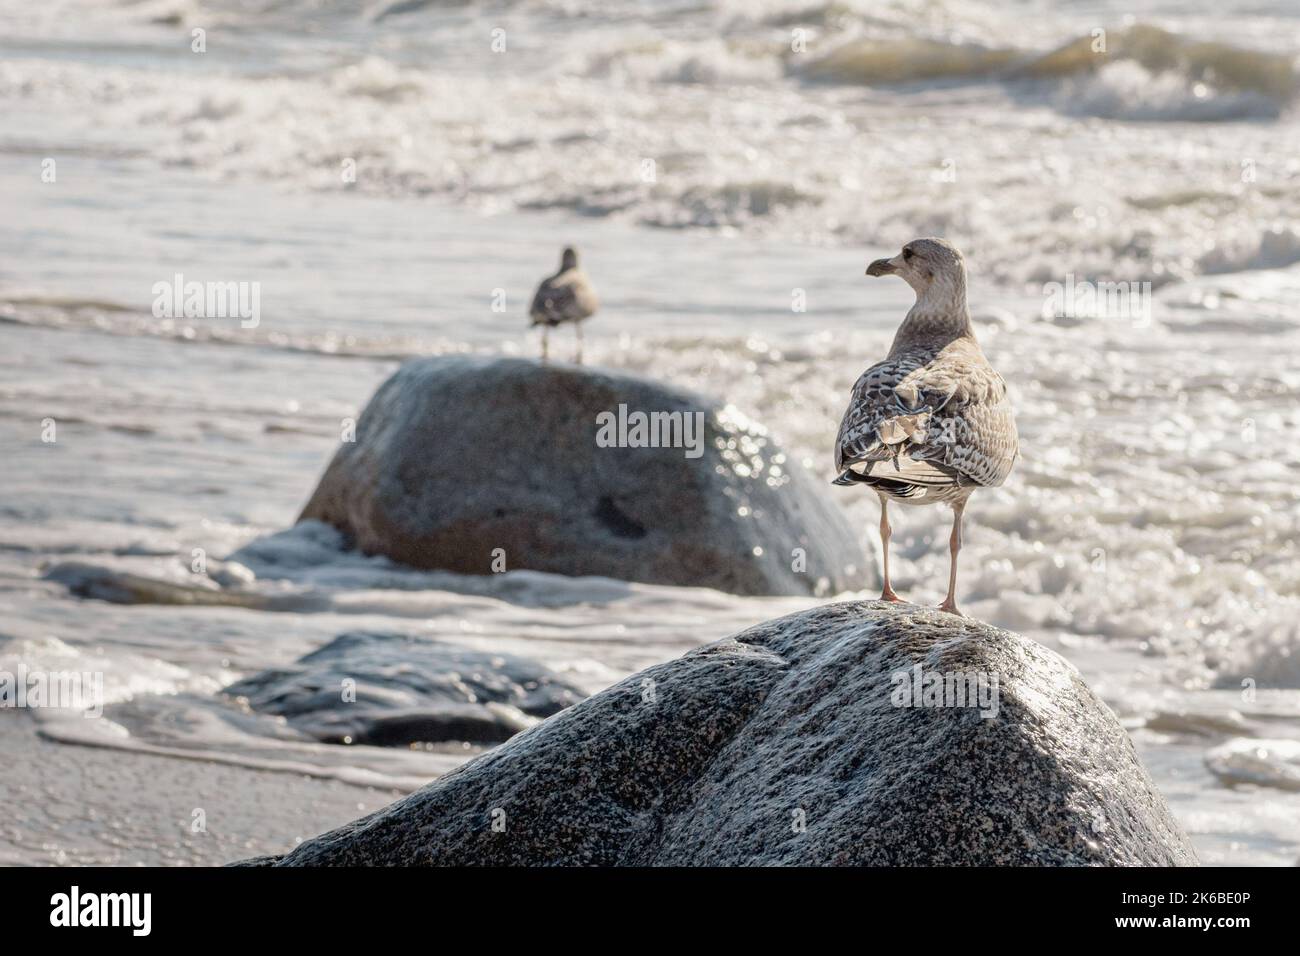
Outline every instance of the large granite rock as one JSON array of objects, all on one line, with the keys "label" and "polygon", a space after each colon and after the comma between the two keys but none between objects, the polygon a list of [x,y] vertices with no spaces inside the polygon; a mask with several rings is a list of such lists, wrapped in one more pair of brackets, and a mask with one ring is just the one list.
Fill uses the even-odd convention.
[{"label": "large granite rock", "polygon": [[[699,585],[742,594],[825,594],[866,587],[874,581],[873,567],[845,518],[817,480],[777,447],[763,427],[702,397],[625,374],[509,358],[455,356],[415,360],[404,365],[377,391],[357,423],[356,441],[342,443],[299,519],[318,519],[342,529],[357,548],[415,566],[482,575],[503,567],[676,585]],[[597,441],[608,414],[619,420],[622,405],[632,441],[650,437],[635,433],[634,413],[703,413],[698,453],[683,447],[602,447]],[[697,435],[678,425],[670,437],[693,440]]]},{"label": "large granite rock", "polygon": [[[1124,730],[1065,660],[1040,645],[1006,631],[914,606],[857,601],[821,607],[767,623],[647,670],[573,706],[386,809],[302,844],[278,862],[288,865],[506,865],[510,864],[613,865],[1194,865],[1195,853],[1146,772]],[[931,674],[946,677],[953,692],[946,700],[926,691]],[[972,675],[974,695],[959,706],[957,674]],[[902,689],[920,687],[910,704]]]},{"label": "large granite rock", "polygon": [[481,652],[407,635],[382,632],[348,632],[299,660],[295,665],[261,672],[230,685],[223,693],[244,700],[255,711],[284,717],[291,726],[323,742],[391,746],[444,742],[499,743],[587,696],[540,663],[513,655]]}]

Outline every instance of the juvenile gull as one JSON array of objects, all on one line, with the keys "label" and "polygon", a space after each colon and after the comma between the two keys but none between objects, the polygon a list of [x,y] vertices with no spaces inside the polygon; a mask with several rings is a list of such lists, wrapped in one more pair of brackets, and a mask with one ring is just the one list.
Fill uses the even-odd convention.
[{"label": "juvenile gull", "polygon": [[594,288],[585,273],[579,268],[576,250],[570,247],[564,249],[559,271],[542,282],[536,292],[530,310],[531,326],[542,325],[542,361],[548,359],[548,334],[551,327],[570,322],[574,324],[576,337],[576,364],[582,364],[582,342],[581,323],[597,311],[598,302]]},{"label": "juvenile gull", "polygon": [[900,601],[890,582],[888,501],[916,505],[943,503],[953,508],[948,594],[939,609],[960,615],[955,598],[958,554],[962,543],[962,518],[967,499],[976,487],[997,487],[1005,481],[1018,454],[1018,438],[1005,382],[988,362],[974,336],[966,296],[966,270],[962,254],[944,239],[926,238],[910,241],[898,256],[870,263],[867,276],[900,275],[918,296],[897,332],[886,359],[865,371],[855,385],[836,440],[835,465],[840,474],[834,484],[865,483],[877,492],[881,505],[880,533],[883,552],[883,601]]}]

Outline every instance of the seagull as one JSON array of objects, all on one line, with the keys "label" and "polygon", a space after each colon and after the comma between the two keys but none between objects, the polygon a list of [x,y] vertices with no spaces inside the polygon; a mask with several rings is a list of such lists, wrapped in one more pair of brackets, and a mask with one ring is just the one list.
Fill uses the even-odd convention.
[{"label": "seagull", "polygon": [[947,504],[953,509],[953,523],[949,541],[950,569],[947,596],[938,609],[963,617],[956,603],[957,562],[962,542],[962,518],[967,499],[975,488],[1001,486],[1018,456],[1018,436],[1004,379],[991,367],[974,336],[966,298],[967,274],[962,253],[942,238],[920,238],[907,243],[897,257],[872,261],[865,273],[870,276],[899,275],[916,292],[916,300],[900,326],[886,359],[866,370],[856,383],[837,435],[835,451],[836,485],[865,484],[877,492],[881,504],[880,532],[883,554],[883,601],[900,601],[890,584],[888,504],[891,500],[910,505]]},{"label": "seagull", "polygon": [[560,268],[556,274],[545,279],[536,291],[530,310],[531,326],[542,325],[542,362],[546,363],[548,356],[548,333],[550,328],[565,323],[574,323],[576,338],[576,364],[582,364],[582,343],[581,322],[592,316],[599,306],[594,287],[584,272],[579,268],[577,252],[571,246],[563,250]]}]

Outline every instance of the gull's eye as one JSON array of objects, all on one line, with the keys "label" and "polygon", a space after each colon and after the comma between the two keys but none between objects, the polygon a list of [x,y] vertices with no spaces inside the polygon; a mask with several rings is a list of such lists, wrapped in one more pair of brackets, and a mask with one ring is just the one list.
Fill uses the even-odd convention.
[{"label": "gull's eye", "polygon": [[905,260],[909,260],[913,258],[914,253],[912,249],[908,248],[903,249],[903,256]]}]

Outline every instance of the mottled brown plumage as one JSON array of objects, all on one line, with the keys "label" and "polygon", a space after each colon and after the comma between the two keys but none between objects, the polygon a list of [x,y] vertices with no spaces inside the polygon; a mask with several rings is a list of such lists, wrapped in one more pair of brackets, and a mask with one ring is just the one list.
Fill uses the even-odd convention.
[{"label": "mottled brown plumage", "polygon": [[1018,454],[1018,438],[1005,382],[988,362],[974,336],[966,300],[966,271],[962,255],[943,239],[918,239],[907,244],[899,256],[871,263],[868,275],[898,274],[914,288],[918,298],[899,329],[887,358],[867,370],[855,385],[837,437],[835,452],[838,484],[867,484],[879,495],[882,509],[880,531],[884,553],[884,600],[899,600],[889,582],[887,501],[894,500],[913,505],[944,503],[954,508],[949,592],[941,608],[958,614],[955,598],[957,556],[961,542],[961,522],[966,500],[975,488],[1003,484]]},{"label": "mottled brown plumage", "polygon": [[575,326],[576,346],[575,362],[582,364],[582,346],[581,323],[594,314],[599,305],[594,287],[585,273],[579,268],[577,253],[573,248],[566,248],[563,253],[559,271],[542,282],[536,292],[530,310],[531,326],[542,326],[542,361],[548,359],[548,334],[550,328],[566,323],[571,323]]}]

